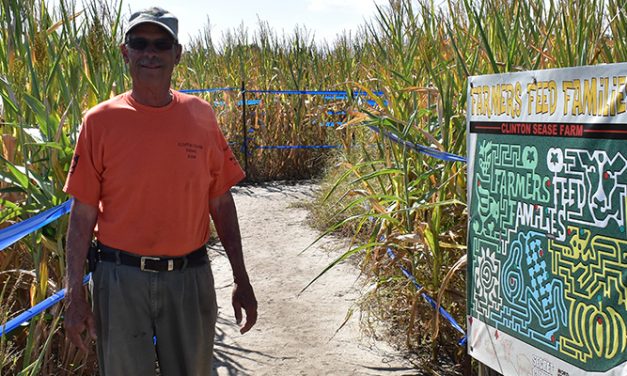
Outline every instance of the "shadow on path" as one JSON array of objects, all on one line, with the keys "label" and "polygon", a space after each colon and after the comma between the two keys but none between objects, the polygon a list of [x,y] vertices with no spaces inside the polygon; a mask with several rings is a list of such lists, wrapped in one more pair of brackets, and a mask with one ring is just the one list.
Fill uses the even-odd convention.
[{"label": "shadow on path", "polygon": [[[277,182],[249,183],[236,186],[232,188],[231,193],[250,197],[257,196],[261,196],[258,187],[270,194],[281,194],[287,198],[293,198],[301,200],[305,197],[311,199],[315,198],[312,190],[303,190],[302,185],[315,184],[314,181],[300,181],[296,182],[282,181]],[[262,190],[261,197],[264,194]]]},{"label": "shadow on path", "polygon": [[218,375],[219,370],[220,375],[237,376],[253,376],[254,372],[243,365],[243,361],[253,362],[255,364],[269,364],[271,360],[276,360],[287,359],[284,357],[277,357],[269,354],[235,345],[228,344],[225,342],[236,342],[232,340],[227,341],[227,333],[221,328],[233,325],[232,321],[219,316],[216,327],[216,333],[214,346],[213,363],[213,370],[212,375]]}]

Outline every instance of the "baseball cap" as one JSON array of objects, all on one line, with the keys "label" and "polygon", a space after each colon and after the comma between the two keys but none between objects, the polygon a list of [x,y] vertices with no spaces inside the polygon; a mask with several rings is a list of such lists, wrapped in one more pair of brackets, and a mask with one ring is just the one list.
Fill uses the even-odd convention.
[{"label": "baseball cap", "polygon": [[178,19],[172,14],[166,10],[157,7],[153,7],[148,9],[143,10],[133,13],[129,19],[129,23],[126,29],[125,36],[137,25],[145,23],[151,23],[160,26],[170,33],[175,38],[173,39],[178,40]]}]

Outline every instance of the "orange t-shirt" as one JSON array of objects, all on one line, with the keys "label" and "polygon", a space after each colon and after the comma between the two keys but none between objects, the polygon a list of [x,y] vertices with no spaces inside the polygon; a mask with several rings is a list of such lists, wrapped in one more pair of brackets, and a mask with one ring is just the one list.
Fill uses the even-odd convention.
[{"label": "orange t-shirt", "polygon": [[180,256],[198,248],[209,239],[209,200],[225,193],[245,176],[220,130],[213,110],[208,103],[194,96],[173,92],[173,99],[167,106],[157,108],[141,105],[127,92],[102,103],[88,111],[84,118],[77,143],[73,161],[63,190],[82,202],[99,208],[96,232],[99,241],[109,246],[137,254],[151,256]]}]

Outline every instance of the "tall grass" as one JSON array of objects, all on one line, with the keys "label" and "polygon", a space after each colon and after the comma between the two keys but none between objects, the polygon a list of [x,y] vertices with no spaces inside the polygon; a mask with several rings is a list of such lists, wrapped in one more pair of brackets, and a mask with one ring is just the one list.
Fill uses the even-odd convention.
[{"label": "tall grass", "polygon": [[[366,127],[371,125],[407,141],[462,155],[465,151],[466,82],[469,75],[625,61],[627,50],[623,37],[627,32],[627,15],[621,0],[591,1],[447,0],[441,7],[429,0],[391,0],[355,33],[323,45],[315,45],[308,30],[298,29],[288,35],[277,35],[266,22],[233,29],[216,43],[207,24],[190,43],[175,74],[174,88],[224,87],[249,89],[382,91],[385,97],[370,107],[359,96],[340,101],[315,97],[247,93],[247,99],[260,99],[260,104],[248,107],[244,125],[239,90],[202,95],[215,105],[219,120],[241,161],[248,157],[250,177],[254,180],[309,177],[324,171],[327,153],[316,150],[262,150],[257,146],[338,144],[346,147],[337,160],[336,177],[325,195],[341,205],[331,220],[355,233],[354,246],[344,257],[361,252],[363,272],[371,278],[374,287],[363,304],[371,306],[370,320],[391,319],[413,348],[429,345],[434,354],[442,347],[452,354],[457,335],[440,322],[397,268],[399,263],[411,270],[426,292],[433,294],[462,322],[465,310],[464,263],[466,228],[466,180],[464,164],[440,161],[404,148]],[[0,126],[2,157],[0,172],[0,227],[9,225],[68,199],[61,191],[72,153],[74,139],[84,110],[129,88],[129,79],[118,49],[126,16],[120,1],[100,2],[92,0],[81,6],[67,1],[50,8],[41,0],[5,0],[0,7]],[[3,320],[39,301],[61,287],[65,261],[63,248],[67,219],[61,219],[0,254],[0,280],[4,298],[0,313]],[[59,326],[59,309],[36,319],[0,342],[0,369],[6,373],[93,373],[93,358],[88,359],[65,346]],[[349,123],[339,131],[322,125],[341,119]],[[389,247],[398,254],[397,262],[391,262],[384,254]],[[239,146],[246,139],[250,148],[246,157]],[[346,111],[347,115],[328,115],[328,111]]]},{"label": "tall grass", "polygon": [[[293,35],[277,36],[267,23],[260,22],[256,31],[251,36],[243,26],[225,34],[221,46],[216,46],[207,29],[192,41],[189,50],[184,55],[182,65],[186,68],[177,70],[176,81],[192,85],[239,88],[243,82],[247,90],[344,90],[343,81],[334,80],[329,74],[331,68],[306,29],[296,29]],[[339,144],[339,140],[325,125],[328,116],[326,112],[332,105],[321,98],[296,95],[258,94],[248,93],[246,99],[260,100],[260,104],[248,107],[245,126],[249,151],[249,177],[253,180],[290,179],[311,177],[322,170],[325,153],[318,150],[278,149],[259,149],[260,146],[297,146]],[[240,98],[231,95],[219,109],[219,120],[224,126],[227,139],[239,146],[244,142],[241,108],[237,105]],[[238,147],[234,147],[240,161],[245,159]]]}]

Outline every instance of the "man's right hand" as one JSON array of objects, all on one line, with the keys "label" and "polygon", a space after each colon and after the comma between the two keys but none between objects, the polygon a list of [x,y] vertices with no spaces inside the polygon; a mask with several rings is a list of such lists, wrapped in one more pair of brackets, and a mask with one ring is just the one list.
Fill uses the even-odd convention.
[{"label": "man's right hand", "polygon": [[66,248],[66,276],[67,290],[64,323],[67,339],[84,352],[88,352],[88,338],[83,339],[85,330],[92,339],[96,339],[96,332],[94,316],[86,298],[85,290],[82,283],[87,255],[97,218],[98,211],[97,207],[83,203],[75,198],[71,209]]},{"label": "man's right hand", "polygon": [[92,341],[96,339],[96,332],[94,316],[91,308],[84,296],[77,296],[68,300],[65,310],[64,319],[64,323],[66,338],[83,352],[87,353],[89,350],[88,346],[89,338],[84,338],[85,330]]}]

